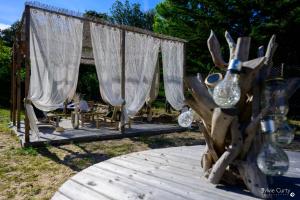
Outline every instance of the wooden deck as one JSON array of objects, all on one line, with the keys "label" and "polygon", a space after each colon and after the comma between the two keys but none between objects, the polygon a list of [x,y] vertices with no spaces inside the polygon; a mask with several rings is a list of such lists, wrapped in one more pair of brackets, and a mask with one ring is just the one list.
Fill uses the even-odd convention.
[{"label": "wooden deck", "polygon": [[[82,171],[64,183],[54,195],[52,200],[82,200],[117,199],[115,200],[130,199],[181,200],[185,199],[190,200],[206,200],[211,199],[215,200],[234,199],[240,200],[243,199],[257,199],[248,192],[239,188],[219,185],[215,186],[207,183],[203,175],[200,165],[200,159],[204,146],[201,145],[197,146],[188,146],[151,150],[116,157],[94,165]],[[300,153],[288,152],[291,167],[285,177],[280,177],[274,180],[277,185],[271,187],[275,188],[289,189],[296,194],[293,199],[299,199],[300,193],[299,184],[300,186]],[[285,195],[281,194],[273,197],[280,199],[289,199],[290,192]]]},{"label": "wooden deck", "polygon": [[30,142],[25,144],[24,138],[24,134],[25,130],[23,121],[21,124],[21,129],[17,131],[16,127],[13,127],[12,130],[20,139],[22,146],[39,146],[47,144],[55,145],[64,144],[72,142],[83,142],[101,140],[115,139],[119,139],[129,137],[133,137],[145,135],[154,135],[167,133],[180,132],[188,130],[179,126],[175,124],[165,124],[143,123],[133,123],[131,128],[126,128],[124,134],[114,128],[106,126],[102,126],[98,129],[93,125],[88,124],[83,127],[80,127],[80,129],[72,129],[70,122],[66,121],[61,121],[60,126],[65,128],[65,132],[56,132],[54,126],[44,125],[38,125],[40,133],[39,132],[40,137],[38,138],[31,134],[30,135]]}]

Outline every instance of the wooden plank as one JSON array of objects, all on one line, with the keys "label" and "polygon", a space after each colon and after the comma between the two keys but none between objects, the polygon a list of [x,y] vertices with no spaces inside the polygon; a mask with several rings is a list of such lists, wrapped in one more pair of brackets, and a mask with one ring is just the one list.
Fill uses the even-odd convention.
[{"label": "wooden plank", "polygon": [[58,193],[57,191],[53,197],[54,199],[59,200],[72,200],[72,199],[66,196],[62,193],[58,191]]},{"label": "wooden plank", "polygon": [[[127,184],[132,184],[127,182],[127,180],[131,180],[134,184],[137,187],[138,191],[144,191],[144,193],[151,193],[152,199],[171,199],[174,194],[181,199],[206,199],[210,197],[215,197],[214,195],[210,194],[205,191],[197,190],[192,189],[188,187],[185,187],[179,184],[175,188],[173,182],[165,182],[154,178],[153,176],[145,174],[141,174],[133,170],[128,169],[124,169],[118,166],[105,163],[105,165],[99,165],[90,169],[89,171],[93,170],[95,174],[101,174],[109,172],[111,174],[106,174],[106,176],[113,176],[119,177],[120,181],[124,182],[125,179]],[[168,196],[164,196],[164,198],[158,198],[157,194],[162,194],[164,193]],[[142,184],[147,187],[141,188],[137,185]],[[156,195],[157,196],[153,196],[153,194]]]},{"label": "wooden plank", "polygon": [[[170,160],[174,162],[180,162],[178,163],[187,162],[191,163],[193,160],[193,163],[198,163],[196,164],[200,163],[201,158],[201,154],[199,157],[197,153],[197,157],[193,158],[187,157],[184,155],[180,155],[178,152],[176,156],[176,153],[173,153],[173,156],[172,154],[167,152],[162,155],[160,154],[162,153],[156,152],[151,153],[145,152],[145,155],[160,157],[164,157],[166,159]],[[198,157],[200,159],[195,159]]]},{"label": "wooden plank", "polygon": [[[70,180],[63,184],[63,185],[59,190],[59,192],[66,196],[70,199],[77,200],[75,199],[82,200],[86,199],[89,200],[100,200],[98,199],[104,200],[108,200],[112,199],[88,187],[86,187],[81,183],[71,178]],[[54,196],[51,198],[56,200],[56,196]]]},{"label": "wooden plank", "polygon": [[[198,175],[202,173],[202,169],[201,169],[197,166],[201,163],[199,162],[195,163],[187,162],[189,163],[184,162],[169,160],[168,158],[156,156],[146,155],[140,156],[136,156],[132,155],[132,157],[133,157],[140,160],[142,163],[142,161],[145,162],[146,161],[156,163],[157,165],[161,165],[163,166],[167,165],[170,167],[183,170],[189,171],[189,173],[197,172],[195,173]],[[129,154],[128,156],[123,158],[127,159],[125,158],[130,157],[130,155]]]},{"label": "wooden plank", "polygon": [[85,177],[76,177],[80,180],[82,180],[86,177],[89,178],[86,180],[92,181],[97,184],[99,181],[106,183],[106,185],[110,190],[114,189],[114,192],[109,192],[103,186],[97,187],[97,190],[103,192],[107,192],[115,199],[140,199],[138,198],[147,199],[191,199],[187,196],[182,196],[178,194],[171,191],[165,191],[158,187],[156,188],[149,188],[149,185],[145,184],[146,183],[136,181],[132,179],[127,176],[121,176],[113,172],[94,167],[90,167],[85,173]]},{"label": "wooden plank", "polygon": [[[224,197],[228,197],[230,200],[232,195],[236,195],[234,193],[229,195],[225,192],[223,192],[219,194],[214,190],[214,186],[209,184],[203,179],[197,179],[196,177],[192,178],[184,176],[185,175],[174,174],[174,171],[160,170],[156,170],[143,166],[146,164],[142,163],[142,166],[135,164],[137,163],[132,163],[131,161],[127,161],[118,159],[110,159],[105,162],[117,165],[118,165],[124,168],[136,170],[138,172],[144,175],[145,174],[152,175],[153,177],[162,181],[166,181],[170,182],[170,184],[176,185],[180,184],[182,186],[189,187],[194,189],[198,189],[204,190],[208,193],[213,193],[218,197],[219,196],[219,199],[224,199]],[[222,198],[220,198],[221,195]]]},{"label": "wooden plank", "polygon": [[[128,177],[138,182],[142,182],[149,185],[149,188],[158,187],[161,189],[168,191],[169,190],[175,193],[182,193],[182,195],[187,195],[191,198],[200,199],[235,199],[234,197],[236,196],[240,198],[243,197],[241,194],[236,194],[230,191],[227,191],[222,194],[223,190],[219,190],[214,186],[209,184],[203,179],[197,178],[195,184],[191,186],[180,183],[175,182],[170,179],[162,178],[157,176],[153,173],[147,173],[140,171],[127,167],[121,166],[106,162],[103,162],[93,166],[106,171],[110,171],[122,177]],[[244,199],[248,199],[257,199],[252,197],[251,197],[250,197]],[[193,195],[197,195],[196,197]]]}]

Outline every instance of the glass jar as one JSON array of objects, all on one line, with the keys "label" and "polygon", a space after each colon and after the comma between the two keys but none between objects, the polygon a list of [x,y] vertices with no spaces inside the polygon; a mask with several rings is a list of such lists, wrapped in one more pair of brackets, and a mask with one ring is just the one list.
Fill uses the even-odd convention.
[{"label": "glass jar", "polygon": [[279,78],[273,78],[266,81],[262,95],[262,99],[261,103],[262,107],[263,108],[267,107],[272,108],[267,115],[286,115],[288,112],[288,101],[286,93],[286,84],[285,80],[281,77],[277,77]]}]

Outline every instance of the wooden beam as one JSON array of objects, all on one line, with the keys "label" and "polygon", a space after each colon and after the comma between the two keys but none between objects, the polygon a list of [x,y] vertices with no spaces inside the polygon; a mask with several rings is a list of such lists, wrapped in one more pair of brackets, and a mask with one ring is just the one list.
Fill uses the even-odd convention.
[{"label": "wooden beam", "polygon": [[125,30],[122,30],[121,35],[121,96],[124,101],[122,104],[121,109],[121,115],[120,126],[120,130],[123,134],[125,131],[125,121],[124,110],[126,102],[125,101],[125,36]]},{"label": "wooden beam", "polygon": [[[26,57],[25,63],[26,69],[25,88],[25,99],[27,98],[29,90],[30,74],[31,69],[30,68],[30,8],[29,6],[25,6],[25,35],[26,49],[25,54],[26,52],[25,59]],[[29,131],[30,133],[29,119],[25,108],[25,143],[29,143],[30,142]]]},{"label": "wooden beam", "polygon": [[26,5],[26,7],[39,10],[46,12],[53,13],[55,14],[73,18],[76,18],[83,21],[91,22],[108,26],[115,28],[121,29],[121,30],[133,32],[148,35],[157,38],[166,40],[170,40],[180,42],[187,42],[187,40],[170,36],[162,35],[163,34],[154,33],[154,32],[139,28],[125,25],[122,25],[112,24],[104,20],[98,18],[94,18],[83,16],[78,16],[70,15],[65,13],[47,9],[32,5]]}]

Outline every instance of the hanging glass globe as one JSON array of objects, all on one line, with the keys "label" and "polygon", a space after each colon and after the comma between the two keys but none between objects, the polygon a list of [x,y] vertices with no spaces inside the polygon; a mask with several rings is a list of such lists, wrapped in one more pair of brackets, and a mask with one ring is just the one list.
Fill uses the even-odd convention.
[{"label": "hanging glass globe", "polygon": [[275,144],[281,147],[283,147],[289,144],[293,141],[295,135],[294,131],[289,125],[287,121],[285,116],[275,116],[275,123],[276,129],[273,135],[272,139]]},{"label": "hanging glass globe", "polygon": [[193,121],[193,114],[192,109],[190,109],[186,111],[181,113],[178,118],[178,124],[182,127],[190,127]]},{"label": "hanging glass globe", "polygon": [[213,91],[213,98],[216,104],[222,108],[231,108],[237,104],[240,99],[241,93],[239,85],[239,73],[241,69],[242,65],[240,60],[236,59],[232,59],[229,65],[228,70],[223,80],[219,82],[216,86]]},{"label": "hanging glass globe", "polygon": [[289,166],[289,161],[288,157],[284,151],[278,147],[273,143],[272,142],[272,134],[273,134],[275,130],[275,126],[274,121],[273,119],[268,119],[266,120],[262,120],[261,122],[261,126],[264,137],[264,143],[257,157],[257,165],[260,170],[265,174],[267,175],[276,176],[283,175],[288,170]]}]

